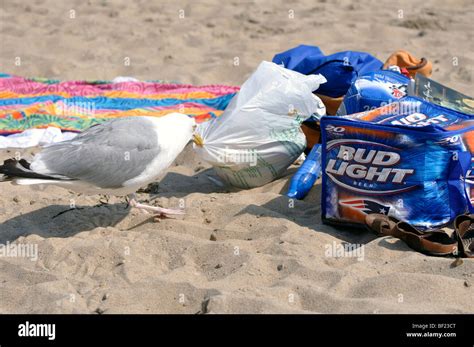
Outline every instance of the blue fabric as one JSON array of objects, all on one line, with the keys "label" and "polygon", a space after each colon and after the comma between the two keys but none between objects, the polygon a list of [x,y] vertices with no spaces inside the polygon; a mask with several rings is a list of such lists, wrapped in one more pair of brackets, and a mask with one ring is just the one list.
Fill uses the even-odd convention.
[{"label": "blue fabric", "polygon": [[287,51],[275,55],[272,61],[277,64],[283,64],[285,68],[299,72],[306,75],[313,74],[321,74],[328,80],[318,88],[317,93],[331,97],[337,97],[344,96],[352,83],[358,76],[362,74],[379,70],[383,67],[383,63],[373,56],[367,53],[354,51],[345,51],[326,56],[317,46],[300,45]]},{"label": "blue fabric", "polygon": [[27,105],[34,104],[40,102],[45,102],[49,101],[56,102],[62,100],[66,101],[71,104],[77,103],[88,102],[92,103],[96,109],[132,110],[131,109],[150,107],[163,107],[182,104],[185,102],[202,104],[220,110],[225,110],[228,104],[235,94],[235,93],[225,95],[207,99],[185,99],[187,100],[170,98],[162,99],[145,99],[123,98],[111,98],[102,96],[92,97],[84,97],[80,96],[70,97],[65,97],[55,94],[39,96],[19,98],[6,98],[0,100],[0,105],[16,105],[14,104]]}]

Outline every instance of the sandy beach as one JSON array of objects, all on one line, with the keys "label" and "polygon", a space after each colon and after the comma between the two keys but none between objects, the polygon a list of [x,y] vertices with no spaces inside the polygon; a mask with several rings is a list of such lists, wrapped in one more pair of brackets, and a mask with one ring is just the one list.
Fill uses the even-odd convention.
[{"label": "sandy beach", "polygon": [[[246,190],[218,186],[208,177],[216,177],[212,168],[198,158],[189,144],[162,179],[137,194],[141,201],[166,207],[186,206],[186,216],[154,222],[150,215],[128,208],[124,198],[82,195],[56,187],[39,190],[0,183],[0,245],[22,244],[37,245],[37,258],[0,256],[0,313],[409,313],[474,313],[474,261],[466,258],[455,266],[453,257],[431,257],[415,252],[401,241],[388,237],[378,238],[366,231],[332,227],[321,223],[319,181],[305,199],[292,204],[284,194],[296,166],[290,167],[285,176],[262,187]],[[317,45],[327,54],[345,50],[367,51],[383,61],[396,49],[404,49],[433,62],[433,79],[471,96],[474,73],[474,4],[470,0],[412,2],[408,1],[282,1],[234,1],[216,6],[215,1],[133,1],[129,0],[75,1],[36,0],[29,2],[2,0],[0,4],[0,72],[28,77],[44,77],[65,80],[110,80],[117,76],[131,76],[143,80],[168,80],[199,85],[208,84],[241,85],[263,59],[271,61],[273,55],[300,44]],[[346,243],[362,245],[356,256],[329,256]],[[24,150],[1,150],[0,161],[18,155],[29,159],[39,148]],[[71,207],[77,207],[72,211],[53,217]]]}]

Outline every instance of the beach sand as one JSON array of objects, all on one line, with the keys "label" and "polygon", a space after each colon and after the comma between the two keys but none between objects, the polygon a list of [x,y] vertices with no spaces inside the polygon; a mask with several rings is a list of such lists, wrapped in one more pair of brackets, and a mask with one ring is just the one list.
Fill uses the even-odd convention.
[{"label": "beach sand", "polygon": [[[149,215],[127,208],[124,198],[79,195],[54,186],[42,191],[0,183],[0,244],[37,245],[38,258],[0,256],[0,313],[453,313],[474,312],[474,261],[466,259],[455,267],[454,258],[430,257],[413,251],[402,242],[388,237],[378,238],[368,232],[332,227],[321,224],[319,181],[304,201],[290,202],[283,194],[295,167],[290,168],[285,176],[265,186],[249,190],[217,186],[207,177],[215,175],[212,169],[198,159],[189,145],[160,182],[148,188],[159,196],[150,203],[172,208],[185,204],[186,216],[154,223]],[[117,76],[132,76],[144,80],[161,79],[197,84],[242,84],[261,60],[272,60],[273,55],[300,44],[319,45],[326,54],[346,50],[368,51],[384,61],[394,50],[404,49],[433,61],[433,79],[472,96],[473,62],[474,6],[472,1],[424,1],[414,7],[412,1],[246,1],[235,1],[218,5],[211,1],[59,1],[37,0],[26,3],[4,0],[0,4],[0,71],[23,76],[37,76],[62,79],[111,79]],[[359,257],[330,257],[327,251],[346,243],[361,244]],[[39,149],[17,150],[0,151],[1,161],[18,154],[27,158]],[[148,203],[152,195],[141,191],[138,198]],[[69,212],[53,217],[71,206],[82,207]]]}]

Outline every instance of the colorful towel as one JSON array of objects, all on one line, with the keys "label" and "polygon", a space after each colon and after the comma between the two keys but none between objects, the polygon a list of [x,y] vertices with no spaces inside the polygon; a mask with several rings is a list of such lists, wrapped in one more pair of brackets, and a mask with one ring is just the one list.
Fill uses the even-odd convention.
[{"label": "colorful towel", "polygon": [[158,117],[174,112],[184,113],[196,118],[197,123],[211,118],[220,116],[239,88],[235,87],[218,85],[195,86],[175,83],[166,83],[154,81],[144,82],[124,82],[112,83],[108,81],[73,81],[61,82],[56,80],[36,79],[29,79],[0,73],[0,135],[7,135],[21,132],[27,129],[36,128],[42,129],[53,126],[65,131],[80,132],[95,124],[101,123],[111,118],[139,115],[154,116]]}]

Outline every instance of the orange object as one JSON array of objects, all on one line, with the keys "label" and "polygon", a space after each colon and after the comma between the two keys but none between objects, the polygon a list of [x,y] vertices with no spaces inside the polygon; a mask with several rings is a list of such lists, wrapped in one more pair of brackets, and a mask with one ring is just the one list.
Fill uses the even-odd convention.
[{"label": "orange object", "polygon": [[424,58],[419,59],[415,58],[412,54],[404,50],[398,50],[389,56],[384,65],[382,69],[387,69],[389,66],[394,65],[398,66],[401,68],[406,68],[411,78],[414,78],[417,73],[419,73],[427,77],[430,77],[432,73],[432,63]]},{"label": "orange object", "polygon": [[[341,96],[336,98],[323,95],[315,93],[315,95],[319,97],[324,104],[326,108],[326,113],[329,115],[335,115],[339,107],[343,100],[344,96]],[[304,133],[306,137],[307,143],[307,149],[311,149],[314,145],[320,143],[320,129],[315,129],[304,124],[302,124],[301,128]]]},{"label": "orange object", "polygon": [[320,143],[320,129],[315,129],[306,125],[307,124],[303,124],[302,123],[301,128],[306,138],[307,142],[307,148],[310,149],[316,144]]}]

